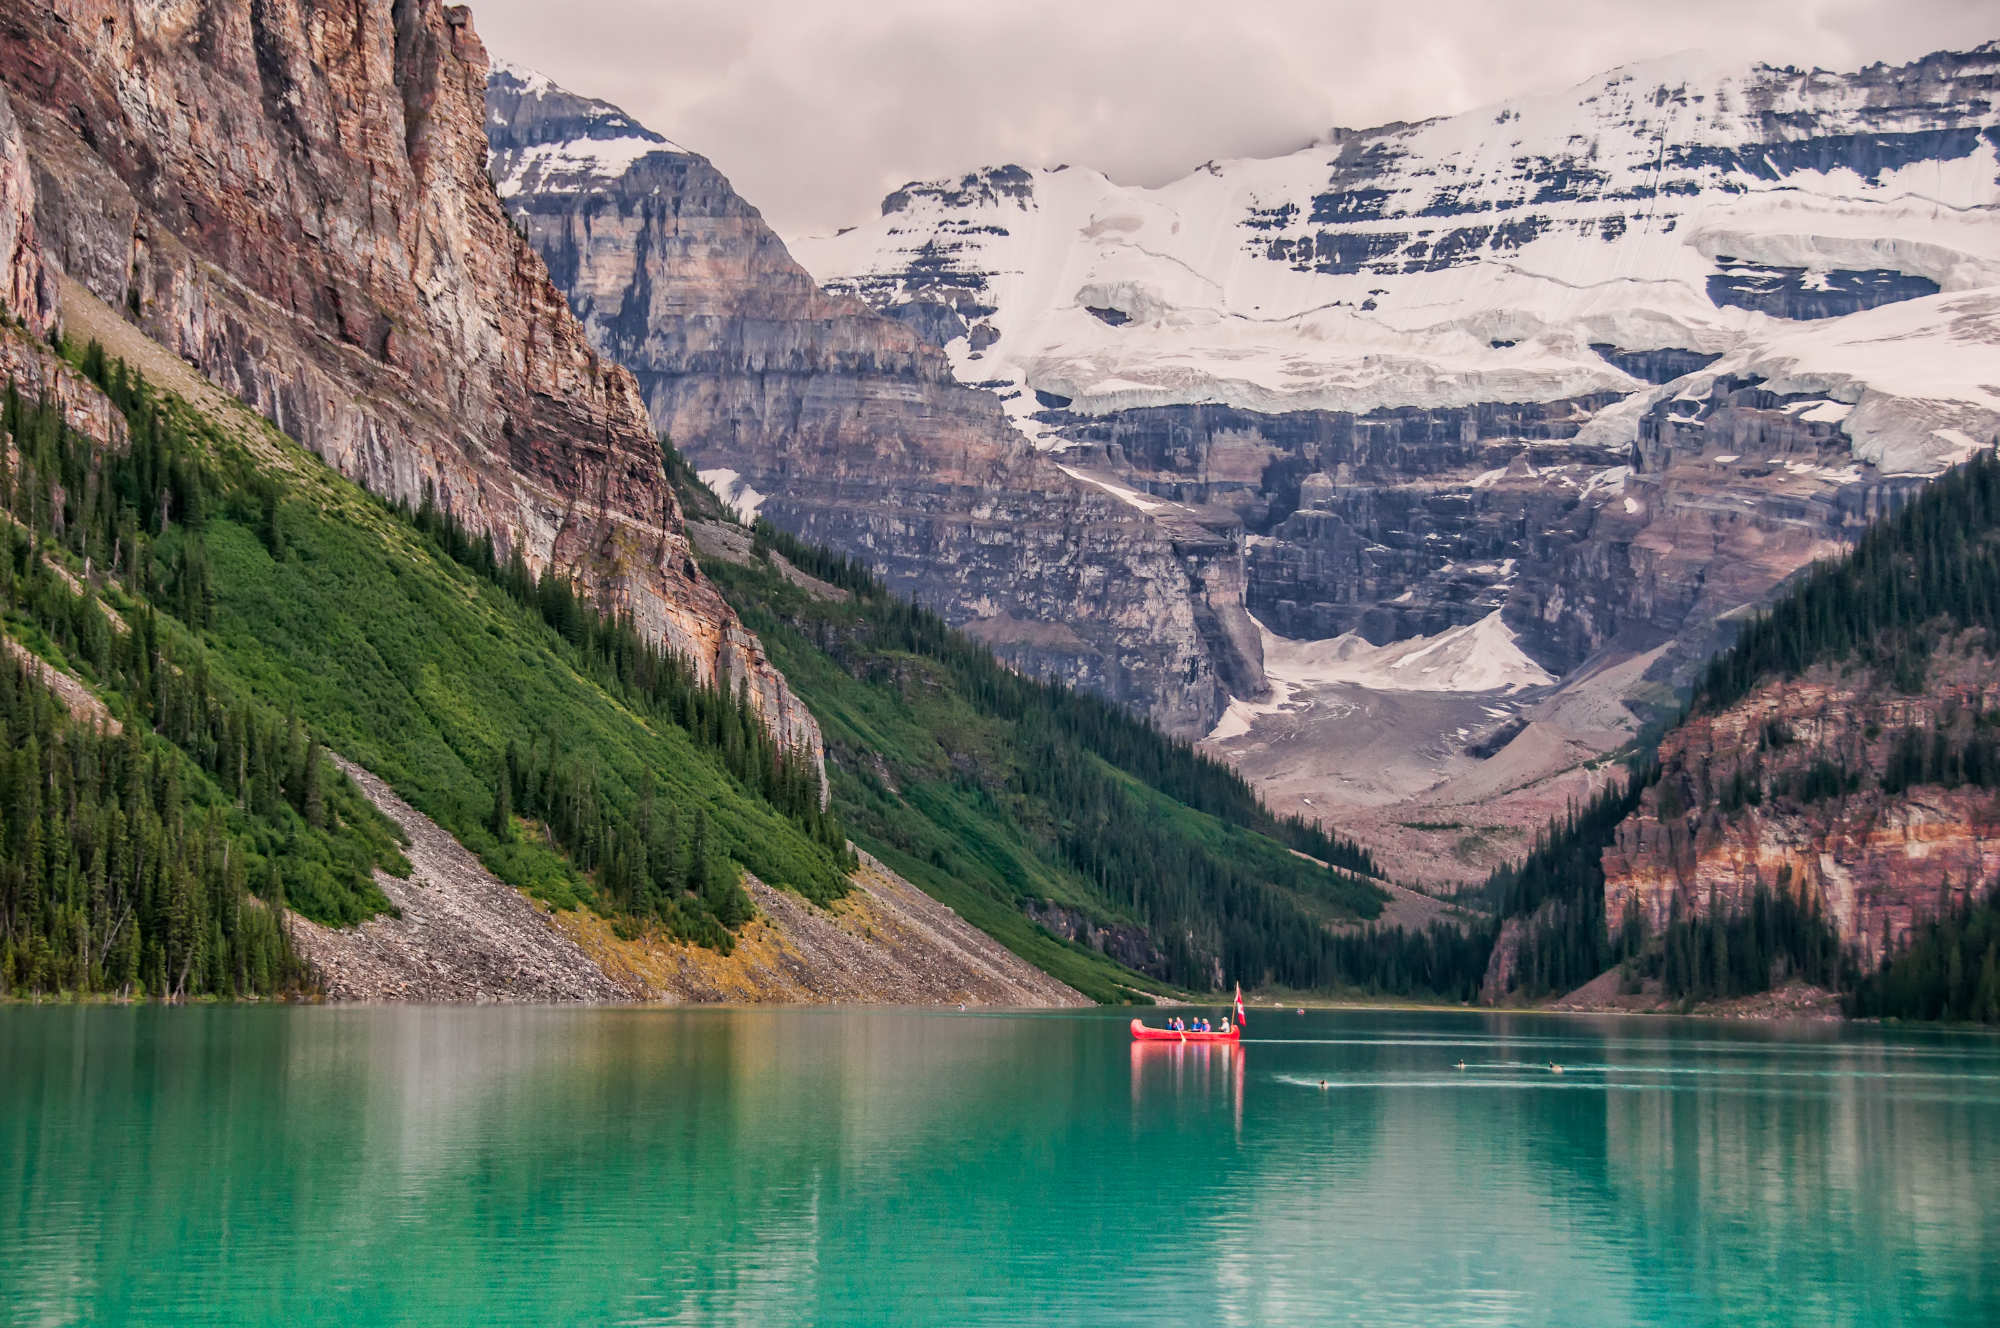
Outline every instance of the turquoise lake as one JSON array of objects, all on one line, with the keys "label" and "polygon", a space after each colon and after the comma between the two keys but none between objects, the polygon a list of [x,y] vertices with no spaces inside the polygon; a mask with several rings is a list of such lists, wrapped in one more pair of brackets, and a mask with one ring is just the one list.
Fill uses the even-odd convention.
[{"label": "turquoise lake", "polygon": [[0,1315],[7,1324],[1166,1324],[1863,1324],[2000,1323],[2000,1039],[1978,1033],[1442,1013],[1253,1011],[1242,1048],[1133,1047],[1124,1015],[817,1010],[10,1007],[0,1008]]}]

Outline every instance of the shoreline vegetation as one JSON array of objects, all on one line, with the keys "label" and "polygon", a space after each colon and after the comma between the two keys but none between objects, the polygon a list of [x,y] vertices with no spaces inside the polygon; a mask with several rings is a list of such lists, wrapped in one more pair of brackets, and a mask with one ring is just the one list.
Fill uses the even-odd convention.
[{"label": "shoreline vegetation", "polygon": [[[1275,818],[1236,772],[1097,699],[1017,675],[924,608],[898,601],[866,567],[760,522],[744,528],[662,438],[662,465],[693,521],[735,527],[748,556],[700,555],[703,568],[770,652],[825,731],[829,802],[803,753],[775,746],[743,693],[714,688],[578,593],[568,571],[533,574],[424,493],[417,505],[389,504],[341,478],[248,411],[229,429],[90,344],[56,350],[119,409],[130,438],[111,448],[71,429],[56,406],[7,388],[0,415],[12,444],[0,460],[0,590],[9,653],[0,680],[0,999],[312,999],[313,980],[276,920],[283,908],[330,927],[393,911],[372,873],[408,874],[401,834],[331,762],[330,750],[363,763],[516,888],[553,910],[590,909],[627,937],[653,936],[727,953],[755,910],[739,879],[744,868],[821,908],[847,893],[855,843],[1031,963],[1101,1003],[1203,1002],[1199,989],[1238,980],[1314,1008],[1473,1009],[1503,919],[1522,923],[1520,994],[1497,1008],[1529,1013],[1613,969],[1665,992],[1658,1012],[1702,1016],[1793,977],[1844,999],[1849,1017],[2000,1021],[2000,908],[1987,901],[1927,920],[1878,973],[1858,972],[1817,913],[1775,895],[1742,918],[1683,919],[1655,938],[1603,918],[1602,848],[1659,774],[1651,758],[1464,899],[1486,907],[1418,932],[1364,925],[1382,911],[1381,869],[1362,847],[1302,818]],[[1875,525],[1848,559],[1814,570],[1710,666],[1691,704],[1720,709],[1762,679],[1849,656],[1911,688],[1947,631],[1998,627],[2000,464],[1982,457]],[[1950,777],[2000,784],[2000,763],[1927,748],[1906,744],[1884,788]],[[1865,774],[1842,770],[1828,787],[1776,793],[1837,796]],[[1772,791],[1726,789],[1740,804]]]},{"label": "shoreline vegetation", "polygon": [[[818,780],[796,753],[777,751],[742,697],[695,684],[684,663],[640,645],[629,623],[605,619],[555,575],[530,580],[516,563],[483,578],[449,555],[458,528],[428,503],[399,510],[343,479],[244,408],[214,420],[90,344],[55,348],[64,363],[101,389],[125,420],[127,439],[113,447],[71,429],[54,403],[6,390],[3,421],[13,446],[0,457],[0,591],[11,658],[0,662],[0,989],[141,991],[153,996],[306,990],[312,983],[275,919],[280,907],[333,927],[392,912],[371,872],[406,873],[396,830],[329,761],[330,750],[362,763],[481,858],[496,875],[555,909],[592,908],[629,930],[726,951],[751,911],[738,864],[808,899],[835,899],[845,890],[846,838],[818,806]],[[94,720],[70,715],[48,689],[57,676],[98,701]]]},{"label": "shoreline vegetation", "polygon": [[[1627,995],[1650,988],[1681,1008],[1757,996],[1795,979],[1838,996],[1847,1017],[2000,1025],[2000,905],[1989,882],[1975,883],[1964,902],[1919,915],[1901,948],[1888,947],[1881,965],[1864,972],[1817,906],[1784,888],[1757,891],[1744,913],[1675,914],[1664,932],[1648,935],[1637,916],[1606,918],[1602,853],[1663,772],[1650,750],[1632,763],[1632,776],[1542,835],[1524,863],[1495,872],[1484,889],[1497,917],[1521,926],[1515,987],[1524,1002],[1552,1000],[1615,971]],[[1730,708],[1767,682],[1799,678],[1813,667],[1837,663],[1864,671],[1889,695],[1921,695],[1935,658],[1973,651],[1990,666],[2000,655],[2000,455],[1981,452],[1872,525],[1848,555],[1812,568],[1709,663],[1677,723]],[[1891,798],[1916,788],[2000,788],[2000,754],[1988,732],[1996,718],[1982,711],[1900,734],[1881,770],[1849,769],[1822,759],[1797,779],[1740,770],[1695,806],[1675,781],[1660,785],[1656,812],[1664,822],[1709,811],[1727,817],[1776,798],[1807,808],[1872,788]],[[1782,746],[1787,736],[1767,729],[1763,742]]]}]

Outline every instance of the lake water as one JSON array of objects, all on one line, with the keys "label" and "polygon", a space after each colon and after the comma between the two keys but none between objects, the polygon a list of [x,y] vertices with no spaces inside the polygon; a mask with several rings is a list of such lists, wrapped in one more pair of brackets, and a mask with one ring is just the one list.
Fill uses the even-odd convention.
[{"label": "lake water", "polygon": [[10,1324],[1441,1324],[2000,1323],[2000,1039],[1967,1033],[1395,1012],[1253,1012],[1243,1048],[1133,1047],[1121,1015],[818,1010],[81,1008],[0,1007],[0,1320]]}]

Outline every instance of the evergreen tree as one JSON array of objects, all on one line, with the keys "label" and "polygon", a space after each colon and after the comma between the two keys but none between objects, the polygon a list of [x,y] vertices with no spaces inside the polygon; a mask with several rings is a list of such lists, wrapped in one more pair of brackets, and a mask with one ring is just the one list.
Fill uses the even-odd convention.
[{"label": "evergreen tree", "polygon": [[511,793],[511,782],[504,770],[496,784],[493,808],[488,827],[492,834],[504,844],[513,840],[513,815]]}]

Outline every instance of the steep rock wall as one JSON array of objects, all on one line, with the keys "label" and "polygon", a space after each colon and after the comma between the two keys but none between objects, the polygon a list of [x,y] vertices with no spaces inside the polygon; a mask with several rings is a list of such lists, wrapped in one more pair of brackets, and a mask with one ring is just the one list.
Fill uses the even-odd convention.
[{"label": "steep rock wall", "polygon": [[[1971,714],[2000,705],[2000,678],[1984,653],[1962,653],[1936,660],[1922,695],[1899,695],[1863,668],[1820,667],[1801,680],[1768,684],[1725,712],[1696,717],[1668,735],[1661,745],[1662,777],[1603,854],[1607,915],[1614,930],[1634,916],[1647,934],[1658,934],[1676,914],[1693,920],[1717,909],[1740,914],[1759,890],[1791,892],[1803,902],[1816,902],[1850,954],[1870,968],[1907,941],[1915,924],[1987,893],[2000,877],[2000,801],[1990,789],[1918,785],[1890,795],[1875,782],[1902,730],[1966,724]],[[1775,789],[1822,759],[1861,775],[1851,793],[1807,801]],[[1740,769],[1770,790],[1759,803],[1728,810],[1723,794]],[[1769,741],[1774,729],[1785,734],[1779,747]]]},{"label": "steep rock wall", "polygon": [[945,356],[909,326],[819,288],[755,211],[704,158],[681,150],[604,103],[574,96],[525,71],[502,69],[489,81],[487,129],[498,190],[566,293],[598,351],[632,368],[654,423],[706,474],[724,470],[756,496],[739,499],[787,529],[867,560],[898,590],[984,637],[1018,666],[1130,703],[1177,732],[1203,732],[1220,714],[1231,688],[1261,694],[1261,670],[1241,652],[1250,634],[1227,587],[1240,579],[1240,539],[1196,521],[1160,519],[1064,472],[1011,429],[994,397],[956,383]]},{"label": "steep rock wall", "polygon": [[1500,609],[1525,650],[1553,674],[1568,675],[1606,648],[1643,652],[1672,641],[1680,646],[1658,663],[1662,677],[1686,670],[1726,640],[1733,613],[1767,598],[1784,579],[1816,558],[1829,556],[1923,482],[1855,462],[1840,425],[1852,408],[1814,393],[1775,394],[1753,380],[1717,379],[1705,394],[1662,399],[1635,419],[1636,444],[1593,440],[1593,424],[1626,406],[1607,394],[1554,402],[1261,414],[1222,405],[1152,407],[1088,416],[1057,409],[1036,418],[1059,438],[1063,461],[1155,499],[1234,513],[1248,532],[1242,601],[1267,625],[1286,638],[1321,639],[1355,631],[1377,645],[1471,624]]},{"label": "steep rock wall", "polygon": [[450,510],[532,564],[562,568],[716,678],[747,680],[773,730],[818,750],[817,727],[716,592],[698,577],[636,385],[592,350],[537,254],[519,239],[486,179],[483,125],[487,57],[465,10],[428,0],[369,0],[338,6],[313,0],[188,0],[166,5],[117,0],[0,0],[0,78],[10,90],[33,168],[35,222],[47,259],[348,475],[381,494],[414,500],[428,482]]}]

